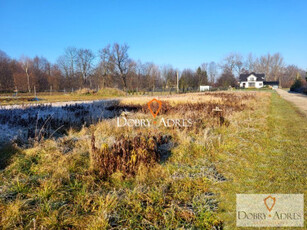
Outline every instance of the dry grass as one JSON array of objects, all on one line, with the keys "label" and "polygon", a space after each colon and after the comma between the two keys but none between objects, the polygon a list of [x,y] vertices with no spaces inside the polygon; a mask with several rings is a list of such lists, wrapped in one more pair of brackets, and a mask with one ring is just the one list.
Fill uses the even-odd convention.
[{"label": "dry grass", "polygon": [[[307,148],[302,124],[306,124],[306,120],[291,110],[291,106],[273,94],[265,92],[241,92],[221,94],[195,94],[175,96],[173,100],[167,97],[163,97],[164,105],[169,106],[157,117],[172,118],[184,117],[196,119],[192,127],[179,129],[153,126],[149,128],[131,127],[116,127],[116,119],[106,120],[77,132],[70,130],[67,137],[56,140],[45,140],[33,149],[19,149],[9,162],[11,162],[0,174],[1,199],[0,203],[1,227],[5,229],[33,228],[44,229],[175,229],[183,228],[200,229],[235,229],[235,193],[287,192],[302,193],[307,190],[304,180],[306,173],[306,156]],[[123,106],[129,104],[141,104],[137,112],[127,114],[127,118],[153,118],[142,106],[151,99],[138,97],[138,101],[125,99],[121,102]],[[229,122],[228,126],[219,122],[220,118],[215,116],[212,109],[216,102],[223,111],[223,118]],[[159,144],[159,133],[172,139]],[[116,160],[113,168],[108,170],[109,162]],[[133,143],[135,137],[144,139]],[[129,168],[121,168],[129,163]],[[136,161],[132,164],[135,152]],[[135,164],[144,155],[146,157]],[[152,162],[147,165],[140,162]],[[95,169],[103,174],[95,173]],[[91,140],[94,133],[95,141]],[[161,158],[161,151],[165,157]],[[128,157],[123,159],[124,153]]]},{"label": "dry grass", "polygon": [[[154,97],[154,98],[168,102],[172,105],[188,103],[196,103],[213,102],[218,103],[222,102],[224,98],[228,97],[229,95],[233,97],[240,98],[244,100],[244,98],[248,98],[250,96],[255,95],[255,92],[238,92],[234,93],[229,91],[224,91],[226,92],[210,92],[192,93],[186,94],[164,95],[158,95]],[[136,97],[132,97],[122,98],[121,101],[122,104],[137,104],[141,105],[145,104],[149,101],[152,100],[153,96],[144,96],[140,97],[138,96],[134,96]],[[256,92],[260,94],[265,94],[265,92]]]},{"label": "dry grass", "polygon": [[150,135],[145,136],[140,133],[136,136],[132,138],[122,136],[118,137],[110,148],[107,144],[104,144],[99,148],[96,147],[95,139],[95,135],[92,134],[90,154],[91,164],[91,169],[96,173],[103,179],[106,179],[116,172],[122,173],[124,177],[131,175],[135,175],[138,171],[140,167],[149,167],[159,162],[161,158],[163,153],[160,148],[161,146],[169,143],[170,137],[159,134],[158,136]]}]

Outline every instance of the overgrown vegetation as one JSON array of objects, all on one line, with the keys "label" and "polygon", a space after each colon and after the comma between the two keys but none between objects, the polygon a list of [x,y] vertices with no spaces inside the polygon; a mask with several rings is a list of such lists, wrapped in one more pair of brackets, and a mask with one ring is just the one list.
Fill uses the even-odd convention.
[{"label": "overgrown vegetation", "polygon": [[163,154],[164,153],[160,150],[161,145],[168,144],[170,137],[159,134],[158,136],[153,135],[149,135],[145,136],[140,133],[132,139],[126,138],[122,136],[116,139],[116,140],[110,148],[107,144],[102,144],[101,148],[97,148],[95,144],[95,137],[92,133],[90,157],[91,161],[91,168],[100,176],[104,179],[106,179],[114,173],[119,172],[125,176],[130,175],[135,175],[141,166],[146,167],[152,166],[156,163],[159,162]]},{"label": "overgrown vegetation", "polygon": [[[306,174],[306,154],[305,129],[306,119],[297,114],[290,105],[273,93],[275,92],[257,92],[213,93],[197,94],[165,98],[160,116],[167,118],[183,117],[192,118],[195,122],[191,128],[184,129],[160,127],[141,128],[137,127],[116,127],[116,119],[104,120],[95,125],[84,127],[79,131],[69,130],[67,136],[57,139],[47,139],[30,149],[18,149],[0,174],[0,209],[1,227],[5,229],[31,228],[54,229],[175,229],[183,228],[198,229],[235,229],[235,193],[302,193],[307,190],[304,178]],[[121,106],[134,106],[138,108],[124,115],[128,118],[150,118],[151,116],[143,105],[148,102],[148,98],[128,99],[121,101]],[[213,110],[217,107],[223,112],[218,117]],[[221,116],[228,124],[220,123]]]}]

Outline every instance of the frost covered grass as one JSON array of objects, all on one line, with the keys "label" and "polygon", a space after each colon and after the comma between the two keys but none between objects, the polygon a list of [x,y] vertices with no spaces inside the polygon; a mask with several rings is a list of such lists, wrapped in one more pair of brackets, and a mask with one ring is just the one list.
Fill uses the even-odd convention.
[{"label": "frost covered grass", "polygon": [[[78,131],[69,128],[66,135],[57,139],[46,139],[26,150],[15,145],[1,151],[7,154],[7,162],[0,173],[0,221],[2,229],[42,229],[177,229],[181,228],[200,229],[235,229],[235,193],[291,193],[302,193],[307,190],[304,178],[306,174],[306,157],[307,149],[304,132],[305,119],[293,111],[291,106],[274,93],[262,92],[235,92],[228,95],[221,94],[211,95],[204,94],[181,97],[168,98],[169,109],[159,116],[170,118],[181,116],[199,118],[193,126],[184,128],[152,127],[148,128],[136,127],[116,127],[116,118],[103,120],[88,127],[84,126]],[[137,150],[123,162],[134,167],[133,160],[149,152],[142,152],[142,146],[148,151],[148,145],[152,143],[151,137],[162,134],[171,138],[166,142],[150,148],[161,159],[155,158],[149,165],[139,164],[133,173],[127,173],[123,170],[112,170],[104,177],[94,171],[102,169],[100,163],[125,149]],[[201,102],[219,103],[224,112],[224,119],[229,121],[228,125],[219,123],[214,114],[207,111],[210,107],[200,108]],[[141,109],[125,114],[128,118],[150,118],[152,114],[146,113]],[[136,147],[124,144],[136,138],[145,137],[144,141],[137,142]],[[121,101],[121,106],[133,103],[142,105],[142,101]],[[91,156],[94,149],[102,160],[95,161]],[[95,138],[93,149],[92,135]]]},{"label": "frost covered grass", "polygon": [[115,88],[105,88],[98,91],[87,89],[83,89],[75,91],[72,93],[68,91],[66,92],[41,92],[37,93],[37,98],[39,98],[39,101],[31,101],[34,97],[34,93],[20,93],[16,96],[12,96],[12,94],[0,94],[0,106],[7,105],[11,105],[34,104],[38,104],[58,102],[81,101],[89,101],[105,99],[126,96],[125,92]]},{"label": "frost covered grass", "polygon": [[116,115],[113,110],[108,110],[109,106],[114,106],[118,104],[118,100],[100,100],[102,101],[82,102],[61,102],[50,104],[40,104],[33,106],[26,105],[2,106],[0,109],[0,144],[13,140],[17,140],[22,143],[26,143],[32,139],[40,140],[43,138],[57,136],[60,134],[65,134],[69,128],[73,128],[78,129],[84,125],[88,125],[96,123],[102,119],[110,118]]}]

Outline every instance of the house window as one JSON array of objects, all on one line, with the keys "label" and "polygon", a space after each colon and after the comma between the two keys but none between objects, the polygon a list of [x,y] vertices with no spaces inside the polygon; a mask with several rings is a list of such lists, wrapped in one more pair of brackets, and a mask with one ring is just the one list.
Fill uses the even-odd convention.
[{"label": "house window", "polygon": [[263,83],[259,83],[259,86],[263,86]]},{"label": "house window", "polygon": [[253,82],[249,82],[249,87],[255,87],[255,83]]}]

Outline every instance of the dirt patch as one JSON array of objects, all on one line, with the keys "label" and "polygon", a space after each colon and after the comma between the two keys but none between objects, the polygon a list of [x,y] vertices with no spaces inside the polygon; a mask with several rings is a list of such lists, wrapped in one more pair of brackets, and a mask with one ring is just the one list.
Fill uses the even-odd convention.
[{"label": "dirt patch", "polygon": [[280,89],[276,89],[277,93],[286,100],[292,103],[301,111],[307,116],[307,96],[299,93],[294,93],[290,92]]}]

